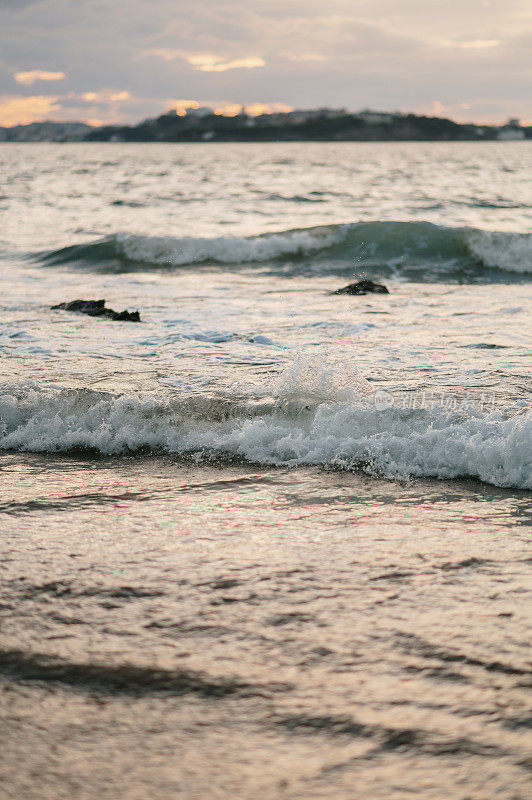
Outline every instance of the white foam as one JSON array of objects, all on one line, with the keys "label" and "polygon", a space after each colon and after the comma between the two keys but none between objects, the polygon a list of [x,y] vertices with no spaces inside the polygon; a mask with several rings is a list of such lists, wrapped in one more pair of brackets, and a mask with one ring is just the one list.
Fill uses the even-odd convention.
[{"label": "white foam", "polygon": [[345,238],[347,226],[341,225],[333,225],[278,233],[252,237],[179,238],[167,237],[153,237],[124,234],[117,234],[116,241],[119,252],[128,260],[154,264],[178,266],[211,261],[226,263],[260,262],[286,255],[300,255],[318,251],[340,242]]},{"label": "white foam", "polygon": [[[532,273],[532,234],[504,233],[462,228],[455,229],[419,223],[347,223],[274,233],[251,237],[180,238],[142,236],[120,233],[114,238],[119,254],[126,259],[150,264],[179,266],[210,261],[232,264],[261,262],[285,256],[309,255],[343,243],[351,249],[361,246],[371,252],[373,248],[383,246],[386,250],[384,260],[390,265],[409,261],[412,256],[415,264],[420,258],[430,260],[435,256],[431,251],[430,240],[434,239],[434,253],[438,254],[442,244],[451,249],[461,240],[470,253],[487,267],[522,273]],[[457,254],[451,250],[447,254],[453,264]],[[401,241],[405,235],[412,237],[412,241]],[[422,245],[422,253],[415,252]],[[426,240],[430,244],[424,249]]]},{"label": "white foam", "polygon": [[154,397],[118,396],[80,390],[46,392],[30,389],[4,394],[0,401],[0,448],[5,449],[54,452],[90,447],[104,454],[126,453],[142,449],[192,456],[198,459],[238,458],[261,464],[294,467],[305,465],[328,465],[346,469],[363,468],[367,473],[392,478],[432,476],[443,479],[469,475],[500,487],[532,488],[532,414],[524,413],[508,418],[475,410],[460,412],[439,409],[376,409],[370,398],[312,401],[308,392],[298,398],[293,392],[270,402],[235,402],[213,398],[161,399]]},{"label": "white foam", "polygon": [[480,259],[485,266],[510,271],[522,273],[532,273],[532,234],[510,233],[504,233],[476,230],[468,231],[466,239],[470,251]]}]

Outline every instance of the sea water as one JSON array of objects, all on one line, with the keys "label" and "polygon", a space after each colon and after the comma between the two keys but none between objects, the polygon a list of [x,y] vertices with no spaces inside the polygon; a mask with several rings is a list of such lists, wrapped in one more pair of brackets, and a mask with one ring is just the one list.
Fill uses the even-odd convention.
[{"label": "sea water", "polygon": [[[0,761],[9,798],[34,797],[37,772],[39,797],[110,797],[335,797],[512,798],[525,798],[527,713],[524,692],[529,675],[527,504],[532,483],[532,419],[530,409],[531,146],[528,142],[501,143],[169,144],[5,144],[0,149],[0,514],[2,525],[0,668],[6,737]],[[105,299],[112,309],[140,310],[141,323],[115,322],[51,308],[72,299]],[[364,277],[386,284],[390,294],[334,295],[341,286]]]}]

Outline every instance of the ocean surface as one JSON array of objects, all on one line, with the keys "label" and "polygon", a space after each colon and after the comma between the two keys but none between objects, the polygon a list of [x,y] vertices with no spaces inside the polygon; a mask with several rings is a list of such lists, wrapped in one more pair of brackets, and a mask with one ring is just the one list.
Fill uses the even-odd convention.
[{"label": "ocean surface", "polygon": [[[0,145],[0,792],[8,800],[222,798],[488,800],[523,800],[530,795],[531,563],[532,415],[530,411],[532,232],[532,144],[522,143],[26,144]],[[75,299],[104,299],[115,310],[140,310],[139,324],[90,317],[51,307]],[[363,278],[386,284],[390,294],[335,295],[337,289]]]}]

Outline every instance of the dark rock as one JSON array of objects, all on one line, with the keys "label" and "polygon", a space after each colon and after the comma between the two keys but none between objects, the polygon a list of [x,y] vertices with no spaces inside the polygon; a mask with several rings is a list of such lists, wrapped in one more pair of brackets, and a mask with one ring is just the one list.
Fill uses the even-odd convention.
[{"label": "dark rock", "polygon": [[375,283],[370,280],[363,280],[348,285],[332,293],[335,294],[364,295],[368,293],[389,293],[387,288],[383,285]]},{"label": "dark rock", "polygon": [[79,299],[66,303],[61,303],[52,307],[53,310],[57,309],[80,313],[95,317],[102,317],[117,321],[123,321],[140,322],[140,316],[139,311],[129,312],[125,310],[121,312],[117,312],[112,309],[105,307],[105,300],[83,300]]}]

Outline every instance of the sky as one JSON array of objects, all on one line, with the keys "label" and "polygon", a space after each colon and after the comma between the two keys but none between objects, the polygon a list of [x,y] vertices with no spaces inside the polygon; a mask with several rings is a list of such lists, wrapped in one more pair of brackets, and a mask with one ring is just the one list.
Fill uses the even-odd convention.
[{"label": "sky", "polygon": [[80,120],[91,124],[134,123],[173,108],[208,105],[220,113],[234,114],[243,106],[253,112],[321,107],[408,111],[480,123],[501,123],[512,117],[532,121],[532,2],[526,0],[286,0],[69,0],[0,0],[0,127],[49,119],[57,121]]}]

